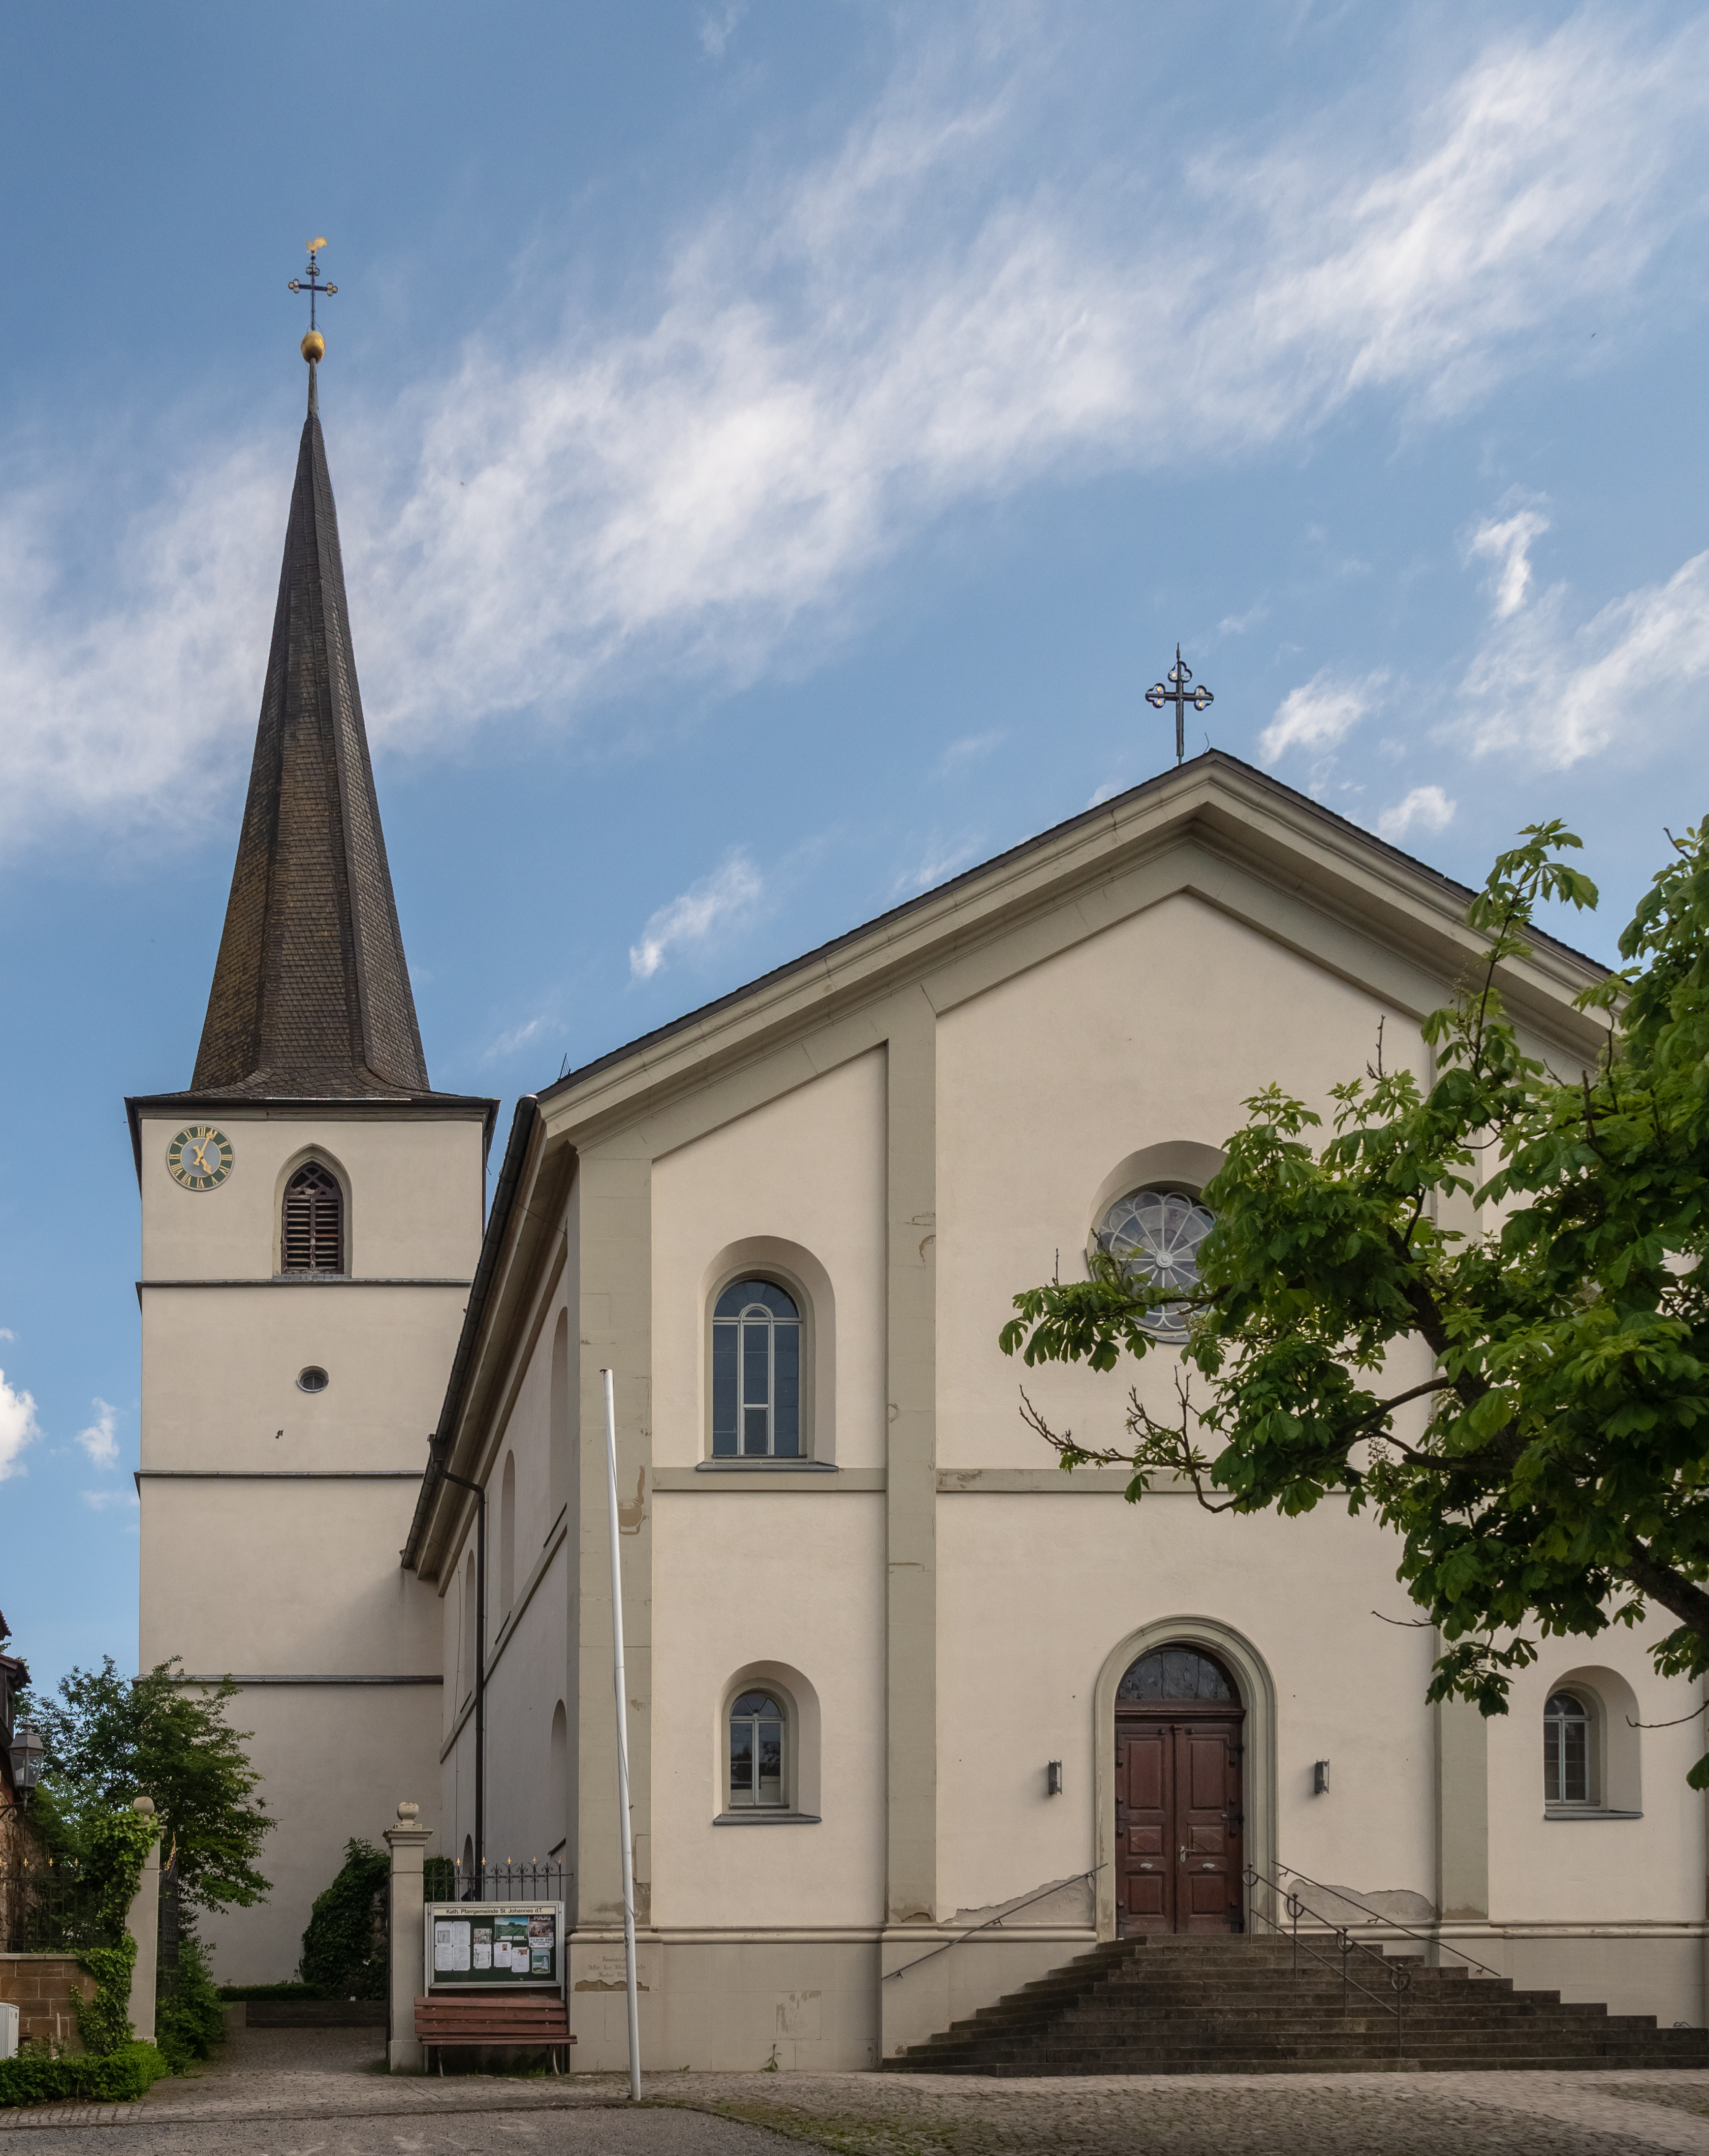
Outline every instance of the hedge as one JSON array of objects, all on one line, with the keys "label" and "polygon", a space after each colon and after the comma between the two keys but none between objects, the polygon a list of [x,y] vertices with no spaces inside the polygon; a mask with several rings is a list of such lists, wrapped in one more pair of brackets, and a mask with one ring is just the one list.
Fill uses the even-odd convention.
[{"label": "hedge", "polygon": [[293,1981],[269,1984],[244,1985],[223,1984],[217,1987],[218,1998],[223,2004],[286,1999],[318,1999],[323,1995],[315,1986],[304,1983]]},{"label": "hedge", "polygon": [[44,2053],[26,2052],[0,2062],[0,2107],[74,2100],[109,2102],[134,2101],[142,2097],[153,2082],[170,2072],[167,2060],[152,2044],[132,2041],[102,2056],[49,2056]]}]

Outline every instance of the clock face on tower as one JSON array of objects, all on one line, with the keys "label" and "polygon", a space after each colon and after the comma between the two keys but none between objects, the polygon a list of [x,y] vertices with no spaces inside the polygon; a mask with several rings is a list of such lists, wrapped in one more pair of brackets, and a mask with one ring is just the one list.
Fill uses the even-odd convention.
[{"label": "clock face on tower", "polygon": [[231,1172],[234,1158],[233,1145],[223,1132],[210,1125],[188,1126],[174,1137],[167,1148],[167,1164],[172,1178],[188,1191],[204,1191],[221,1185]]}]

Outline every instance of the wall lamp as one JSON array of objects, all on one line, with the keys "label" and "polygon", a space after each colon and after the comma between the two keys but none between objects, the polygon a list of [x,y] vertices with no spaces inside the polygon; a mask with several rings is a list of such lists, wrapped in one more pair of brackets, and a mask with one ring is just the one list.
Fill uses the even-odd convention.
[{"label": "wall lamp", "polygon": [[25,1808],[39,1777],[44,1748],[41,1735],[33,1726],[23,1722],[14,1730],[9,1746],[9,1762],[14,1786]]},{"label": "wall lamp", "polygon": [[1048,1762],[1046,1770],[1047,1795],[1055,1796],[1063,1793],[1062,1763],[1059,1761]]},{"label": "wall lamp", "polygon": [[1319,1795],[1329,1793],[1329,1762],[1326,1759],[1315,1762],[1313,1768],[1313,1795]]}]

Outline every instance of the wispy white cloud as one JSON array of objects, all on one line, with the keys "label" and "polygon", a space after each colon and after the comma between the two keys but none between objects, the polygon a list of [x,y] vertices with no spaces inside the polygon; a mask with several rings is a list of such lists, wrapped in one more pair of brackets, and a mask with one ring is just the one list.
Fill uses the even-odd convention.
[{"label": "wispy white cloud", "polygon": [[15,1334],[8,1327],[0,1327],[0,1340],[11,1341],[15,1340]]},{"label": "wispy white cloud", "polygon": [[949,847],[933,848],[914,868],[899,874],[893,886],[893,895],[901,897],[923,891],[947,880],[976,860],[983,849],[983,840],[973,839]]},{"label": "wispy white cloud", "polygon": [[699,20],[698,34],[702,49],[714,59],[721,59],[731,35],[747,12],[747,0],[728,0],[722,7],[703,11]]},{"label": "wispy white cloud", "polygon": [[1008,736],[999,731],[962,737],[949,743],[941,753],[937,763],[937,774],[940,778],[951,779],[960,771],[978,762],[1001,745]]},{"label": "wispy white cloud", "polygon": [[80,1493],[85,1502],[92,1509],[98,1512],[115,1510],[137,1510],[140,1502],[134,1490],[110,1489],[85,1490]]},{"label": "wispy white cloud", "polygon": [[1219,623],[1217,633],[1219,637],[1245,635],[1268,618],[1270,608],[1266,601],[1260,600],[1240,613],[1226,616]]},{"label": "wispy white cloud", "polygon": [[1446,829],[1455,815],[1457,805],[1440,786],[1430,784],[1412,788],[1400,802],[1379,814],[1375,825],[1380,837],[1397,844],[1416,829],[1434,834]]},{"label": "wispy white cloud", "polygon": [[118,1465],[119,1448],[116,1433],[116,1409],[97,1396],[91,1404],[96,1410],[96,1420],[76,1434],[74,1441],[84,1449],[91,1461],[98,1466],[108,1467]]},{"label": "wispy white cloud", "polygon": [[629,954],[631,973],[637,979],[649,979],[665,964],[670,954],[685,947],[704,946],[719,932],[738,923],[756,908],[764,891],[764,878],[746,855],[738,852],[731,855],[716,871],[654,913]]},{"label": "wispy white cloud", "polygon": [[[1709,20],[1656,36],[1647,18],[1584,14],[1547,35],[1503,33],[1437,95],[1406,81],[1369,83],[1362,106],[1393,127],[1310,111],[1267,147],[1213,142],[1166,180],[1146,142],[1124,160],[1101,141],[1064,157],[1050,185],[1018,151],[1046,69],[1025,42],[905,51],[890,88],[827,157],[793,171],[767,167],[703,211],[662,269],[649,311],[526,346],[505,321],[382,413],[333,420],[369,714],[377,739],[423,752],[502,714],[571,722],[638,675],[687,674],[722,686],[752,680],[785,648],[832,635],[856,581],[949,509],[1050,477],[1226,459],[1306,435],[1352,399],[1379,392],[1424,423],[1456,412],[1547,351],[1557,325],[1631,294],[1669,236],[1705,210],[1691,157],[1709,102]],[[8,685],[0,755],[0,844],[39,838],[69,814],[90,829],[193,822],[231,783],[249,732],[282,521],[279,444],[190,458],[172,497],[121,530],[103,605],[87,603],[84,505],[41,490],[14,491],[0,511],[0,673]]]},{"label": "wispy white cloud", "polygon": [[26,1446],[39,1436],[35,1400],[28,1392],[9,1383],[0,1370],[0,1481],[28,1471],[21,1455]]},{"label": "wispy white cloud", "polygon": [[1482,558],[1492,563],[1491,584],[1495,617],[1499,620],[1509,619],[1525,603],[1533,576],[1528,552],[1533,542],[1551,528],[1547,516],[1537,508],[1518,508],[1505,517],[1483,519],[1467,542],[1468,558]]},{"label": "wispy white cloud", "polygon": [[1290,750],[1325,751],[1335,747],[1375,705],[1388,677],[1383,670],[1357,678],[1342,677],[1326,667],[1307,682],[1289,691],[1260,737],[1260,752],[1265,762],[1274,763]]},{"label": "wispy white cloud", "polygon": [[1665,583],[1640,587],[1600,608],[1590,619],[1574,624],[1571,594],[1564,585],[1553,587],[1532,605],[1496,624],[1467,670],[1460,691],[1460,716],[1444,731],[1481,753],[1517,750],[1535,769],[1565,769],[1604,747],[1619,731],[1637,748],[1666,737],[1700,713],[1702,683],[1709,675],[1709,552],[1691,558]]},{"label": "wispy white cloud", "polygon": [[484,1065],[505,1060],[536,1040],[550,1022],[544,1014],[502,1032],[483,1050],[480,1059]]}]

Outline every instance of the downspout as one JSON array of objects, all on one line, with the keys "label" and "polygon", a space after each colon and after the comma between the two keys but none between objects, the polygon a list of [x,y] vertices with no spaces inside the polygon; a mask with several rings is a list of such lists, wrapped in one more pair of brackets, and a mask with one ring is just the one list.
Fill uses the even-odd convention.
[{"label": "downspout", "polygon": [[486,1492],[484,1486],[441,1466],[442,1479],[475,1493],[477,1502],[477,1561],[475,1702],[475,1901],[484,1900],[485,1764],[486,1761],[485,1712],[485,1650],[486,1604]]}]

